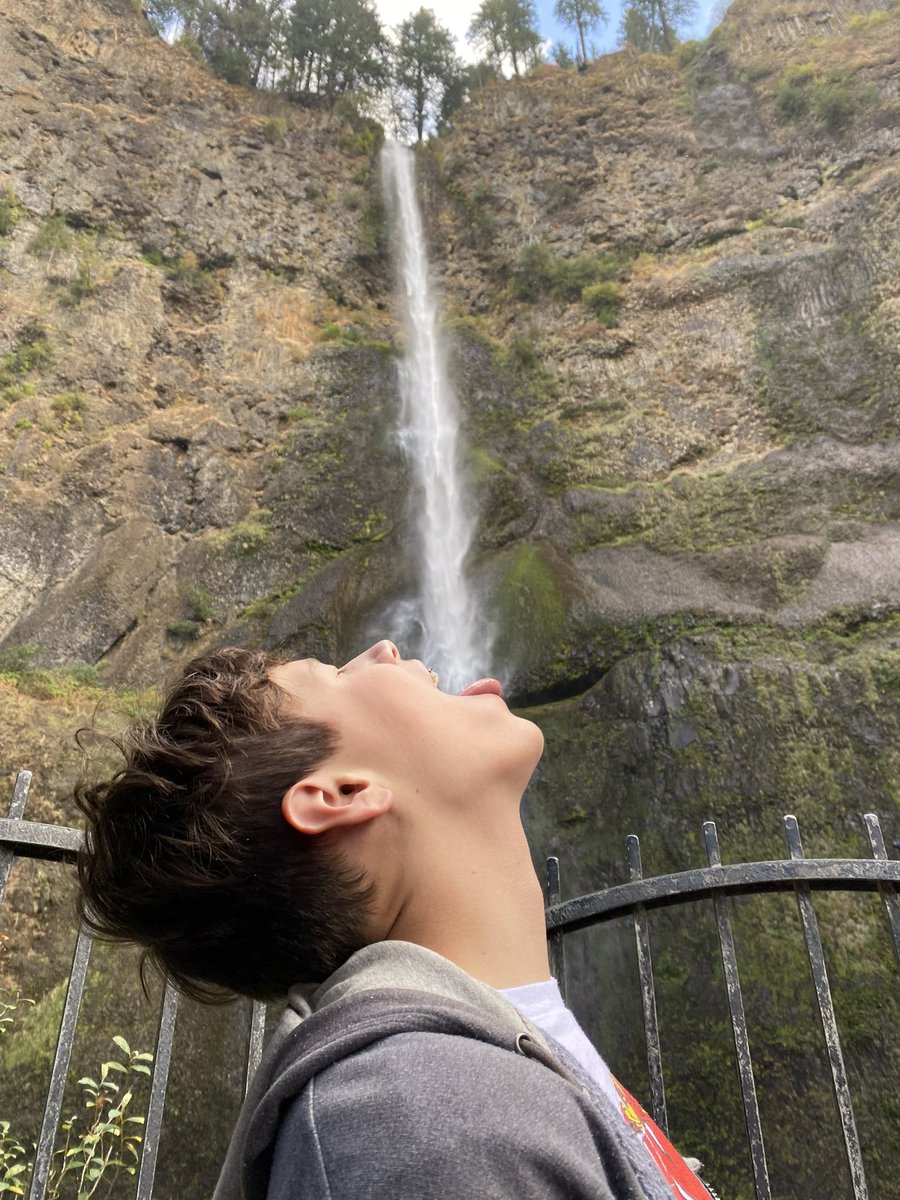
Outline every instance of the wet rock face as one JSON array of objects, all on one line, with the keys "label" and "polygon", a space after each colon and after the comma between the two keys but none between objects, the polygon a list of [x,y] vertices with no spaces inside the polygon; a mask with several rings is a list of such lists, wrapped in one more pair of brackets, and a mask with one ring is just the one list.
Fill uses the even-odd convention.
[{"label": "wet rock face", "polygon": [[[248,604],[296,590],[310,563],[383,538],[402,513],[403,471],[391,442],[394,388],[391,322],[378,311],[388,284],[360,231],[378,194],[371,130],[321,112],[285,108],[275,121],[276,101],[216,82],[187,55],[166,45],[129,5],[97,3],[78,8],[32,4],[0,17],[6,232],[0,240],[3,477],[0,522],[0,642],[35,647],[44,666],[100,662],[110,681],[146,680],[158,674],[160,657],[174,661],[241,622]],[[215,605],[195,598],[215,591]]]},{"label": "wet rock face", "polygon": [[[785,13],[735,2],[717,33],[667,61],[620,53],[576,78],[552,72],[522,89],[499,88],[462,113],[450,134],[431,145],[429,187],[444,285],[452,309],[477,315],[459,334],[493,348],[493,381],[474,353],[464,359],[463,388],[485,456],[516,462],[516,489],[531,521],[527,539],[553,544],[561,628],[537,665],[526,614],[539,586],[516,575],[512,596],[500,596],[506,669],[515,695],[529,702],[596,679],[652,629],[683,620],[709,624],[774,622],[794,629],[852,609],[865,618],[897,604],[898,298],[891,246],[900,238],[895,200],[900,141],[886,129],[896,115],[896,14],[849,3]],[[614,315],[594,320],[578,282],[592,269],[615,281],[621,302]],[[798,63],[811,81],[805,119],[790,119],[783,98]],[[492,428],[499,379],[518,400]],[[823,105],[824,87],[844,88],[841,114]],[[488,510],[486,550],[498,543]],[[494,569],[491,587],[506,587],[507,573]],[[545,256],[526,268],[525,246]]]},{"label": "wet rock face", "polygon": [[[796,814],[808,857],[870,857],[861,813],[879,811],[891,838],[896,837],[897,715],[900,649],[896,616],[883,622],[786,634],[770,630],[682,636],[674,628],[658,650],[625,656],[583,696],[532,710],[545,735],[547,749],[526,799],[525,817],[539,870],[550,853],[561,860],[564,898],[629,880],[624,838],[639,833],[645,876],[706,866],[702,822],[714,819],[725,863],[786,858],[782,813]],[[805,1197],[845,1194],[844,1163],[794,897],[754,896],[730,903],[773,1190]],[[753,1194],[737,1095],[731,1033],[711,906],[702,903],[651,913],[650,927],[670,1122],[684,1145],[710,1165],[710,1181]],[[898,1015],[891,945],[883,912],[873,897],[815,896],[854,1095],[870,1186],[893,1194],[892,1169],[876,1151],[894,1122],[882,1091],[900,1063],[890,1030]],[[570,938],[567,952],[572,1002],[622,1075],[647,1085],[632,925],[627,919]],[[778,1114],[798,1094],[815,1131],[801,1144]]]}]

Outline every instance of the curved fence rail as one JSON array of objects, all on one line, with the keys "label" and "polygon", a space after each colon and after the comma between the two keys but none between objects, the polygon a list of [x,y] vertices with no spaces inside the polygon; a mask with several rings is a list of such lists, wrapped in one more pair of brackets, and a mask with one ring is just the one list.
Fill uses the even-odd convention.
[{"label": "curved fence rail", "polygon": [[[698,869],[644,879],[638,838],[632,834],[626,841],[629,882],[565,901],[561,900],[559,862],[554,858],[547,860],[547,926],[552,970],[566,996],[565,937],[571,932],[630,915],[634,928],[653,1115],[658,1124],[668,1132],[665,1090],[656,1007],[648,913],[659,907],[713,901],[735,1048],[736,1065],[757,1200],[772,1200],[738,965],[726,898],[762,892],[792,892],[797,900],[835,1094],[855,1200],[867,1200],[869,1195],[822,945],[812,897],[819,890],[866,890],[880,893],[896,961],[900,967],[900,861],[889,858],[877,815],[863,816],[871,850],[870,859],[809,859],[804,857],[798,824],[794,816],[784,816],[788,858],[764,862],[722,864],[715,823],[704,823],[707,865]],[[91,939],[83,929],[77,936],[27,1200],[45,1200],[65,1087],[91,949]],[[32,774],[24,770],[18,775],[6,818],[0,818],[0,903],[16,857],[73,863],[83,838],[80,830],[30,821],[24,815]],[[167,984],[159,1016],[149,1103],[136,1192],[137,1200],[152,1200],[155,1174],[177,1016],[177,993]],[[252,1003],[243,1072],[245,1093],[262,1056],[265,1026],[265,1005]]]}]

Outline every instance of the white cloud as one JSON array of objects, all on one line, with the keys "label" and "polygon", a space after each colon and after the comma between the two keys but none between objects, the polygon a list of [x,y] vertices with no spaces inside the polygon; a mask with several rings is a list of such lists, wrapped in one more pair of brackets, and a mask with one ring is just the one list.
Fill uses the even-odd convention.
[{"label": "white cloud", "polygon": [[424,6],[432,10],[439,23],[449,30],[456,40],[458,53],[467,61],[475,61],[475,55],[466,40],[466,34],[478,5],[477,3],[461,6],[448,0],[436,0],[430,3],[426,0],[422,0],[418,3],[412,3],[408,0],[377,0],[376,7],[383,24],[392,29],[412,13]]}]

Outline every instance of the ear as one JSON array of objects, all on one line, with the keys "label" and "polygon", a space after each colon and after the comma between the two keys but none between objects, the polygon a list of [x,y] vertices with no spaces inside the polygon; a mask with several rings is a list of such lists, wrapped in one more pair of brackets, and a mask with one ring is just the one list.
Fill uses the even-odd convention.
[{"label": "ear", "polygon": [[367,779],[345,776],[331,778],[315,776],[296,782],[285,794],[282,801],[282,813],[286,821],[301,833],[314,836],[331,830],[359,825],[389,811],[393,803],[393,794],[390,790]]}]

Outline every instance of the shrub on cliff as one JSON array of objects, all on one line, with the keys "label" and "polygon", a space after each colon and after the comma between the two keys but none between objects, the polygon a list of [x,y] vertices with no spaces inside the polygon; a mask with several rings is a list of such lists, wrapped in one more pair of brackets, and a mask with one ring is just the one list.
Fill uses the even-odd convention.
[{"label": "shrub on cliff", "polygon": [[836,132],[846,127],[865,98],[856,81],[847,71],[833,71],[815,83],[812,90],[812,114],[831,131]]},{"label": "shrub on cliff", "polygon": [[11,187],[7,187],[5,191],[0,197],[0,237],[6,237],[12,233],[20,217],[22,207]]},{"label": "shrub on cliff", "polygon": [[610,327],[617,325],[618,313],[623,301],[622,293],[616,284],[609,282],[601,282],[585,287],[582,292],[582,300],[601,324]]},{"label": "shrub on cliff", "polygon": [[873,89],[862,87],[852,73],[846,70],[833,70],[822,76],[818,75],[814,66],[810,63],[787,66],[775,92],[775,104],[780,115],[787,120],[800,120],[810,117],[818,121],[834,134],[844,129],[860,107],[874,99]]},{"label": "shrub on cliff", "polygon": [[27,375],[49,364],[52,356],[45,328],[38,322],[30,322],[20,330],[15,344],[9,352],[0,358],[0,412],[8,404],[12,403],[26,394],[29,385],[24,382]]},{"label": "shrub on cliff", "polygon": [[776,89],[775,102],[779,114],[786,119],[800,119],[808,114],[810,107],[812,86],[815,76],[815,66],[808,64],[793,64],[787,67]]},{"label": "shrub on cliff", "polygon": [[584,254],[569,259],[555,257],[546,245],[537,243],[522,250],[512,272],[512,288],[515,298],[532,304],[547,295],[569,302],[582,300],[595,311],[607,308],[613,294],[620,297],[619,290],[611,281],[623,273],[631,256],[620,250],[604,254]]}]

